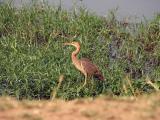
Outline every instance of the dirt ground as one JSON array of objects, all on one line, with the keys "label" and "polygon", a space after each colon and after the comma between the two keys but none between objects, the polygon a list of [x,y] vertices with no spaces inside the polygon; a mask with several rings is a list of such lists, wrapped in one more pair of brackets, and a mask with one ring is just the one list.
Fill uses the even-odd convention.
[{"label": "dirt ground", "polygon": [[68,101],[68,102],[60,100],[48,101],[44,100],[38,101],[29,101],[25,100],[21,101],[16,101],[15,99],[8,97],[1,97],[0,100],[0,120],[160,120],[160,93],[156,93],[156,94],[149,95],[145,95],[138,97],[130,97],[112,98],[104,96],[101,96],[95,99],[90,98],[73,100],[74,101]]}]

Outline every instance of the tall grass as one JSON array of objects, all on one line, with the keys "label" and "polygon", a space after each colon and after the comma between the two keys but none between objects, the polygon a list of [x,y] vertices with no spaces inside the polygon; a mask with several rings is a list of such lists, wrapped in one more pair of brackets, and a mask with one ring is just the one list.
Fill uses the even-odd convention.
[{"label": "tall grass", "polygon": [[[18,9],[6,4],[4,5],[0,5],[0,95],[8,95],[16,97],[18,99],[49,99],[51,94],[58,84],[58,79],[61,74],[64,74],[64,79],[59,87],[58,93],[56,93],[57,97],[68,100],[81,97],[94,96],[101,94],[114,96],[115,95],[136,95],[153,92],[155,91],[154,87],[147,84],[146,79],[149,80],[160,87],[160,15],[155,16],[154,20],[135,24],[125,23],[117,21],[113,15],[106,18],[100,17],[88,12],[84,9],[80,9],[79,12],[69,11],[43,6],[43,8],[36,6],[25,7]],[[62,44],[67,41],[79,41],[81,44],[81,50],[79,54],[79,58],[84,57],[88,57],[95,63],[98,65],[105,77],[105,81],[103,82],[93,79],[89,80],[88,85],[83,89],[79,91],[78,87],[81,87],[84,81],[84,76],[76,70],[72,64],[70,56],[74,48],[70,47],[64,48]]]}]

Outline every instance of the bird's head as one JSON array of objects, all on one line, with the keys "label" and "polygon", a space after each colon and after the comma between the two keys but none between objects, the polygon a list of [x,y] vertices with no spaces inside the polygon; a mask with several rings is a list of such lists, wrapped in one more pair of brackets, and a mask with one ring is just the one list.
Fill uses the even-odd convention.
[{"label": "bird's head", "polygon": [[68,42],[64,43],[65,47],[67,45],[71,45],[75,47],[80,47],[80,43],[78,42]]}]

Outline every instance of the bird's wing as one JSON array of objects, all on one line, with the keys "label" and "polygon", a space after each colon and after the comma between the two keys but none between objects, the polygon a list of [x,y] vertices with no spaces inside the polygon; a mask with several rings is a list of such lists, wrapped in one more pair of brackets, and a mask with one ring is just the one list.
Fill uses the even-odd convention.
[{"label": "bird's wing", "polygon": [[81,61],[87,61],[92,63],[90,59],[86,58],[81,58]]},{"label": "bird's wing", "polygon": [[84,58],[80,60],[81,62],[81,66],[82,64],[83,68],[88,75],[92,75],[100,80],[104,80],[104,78],[102,74],[96,65],[93,64],[89,59],[85,58]]},{"label": "bird's wing", "polygon": [[90,75],[92,75],[98,71],[99,71],[97,66],[93,64],[90,60],[86,58],[83,58],[80,60],[83,67],[86,72]]}]

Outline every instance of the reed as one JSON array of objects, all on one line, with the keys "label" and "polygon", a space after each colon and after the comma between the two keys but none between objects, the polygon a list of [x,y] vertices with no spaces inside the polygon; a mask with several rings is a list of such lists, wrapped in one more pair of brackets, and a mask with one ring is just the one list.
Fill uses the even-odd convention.
[{"label": "reed", "polygon": [[[100,94],[117,96],[126,95],[133,95],[137,90],[141,94],[154,92],[155,90],[152,86],[148,85],[145,80],[148,75],[157,86],[160,87],[160,28],[160,15],[156,15],[152,21],[144,21],[140,23],[130,23],[126,24],[122,21],[118,21],[112,16],[113,12],[108,18],[100,17],[83,9],[76,10],[79,12],[68,11],[54,7],[52,8],[46,5],[42,8],[35,5],[29,7],[24,7],[20,9],[14,8],[7,4],[0,5],[0,96],[7,95],[16,97],[18,99],[50,99],[53,91],[58,85],[58,78],[62,73],[65,78],[62,85],[61,85],[56,93],[56,97],[68,100],[84,97],[92,96],[96,96]],[[78,88],[83,84],[84,76],[75,69],[71,62],[70,54],[74,50],[71,48],[64,48],[62,44],[67,41],[80,41],[82,49],[78,57],[86,57],[91,59],[94,63],[98,65],[105,78],[104,83],[91,78],[92,84],[90,84],[83,89],[77,92]],[[124,92],[124,81],[127,73],[130,77]]]}]

